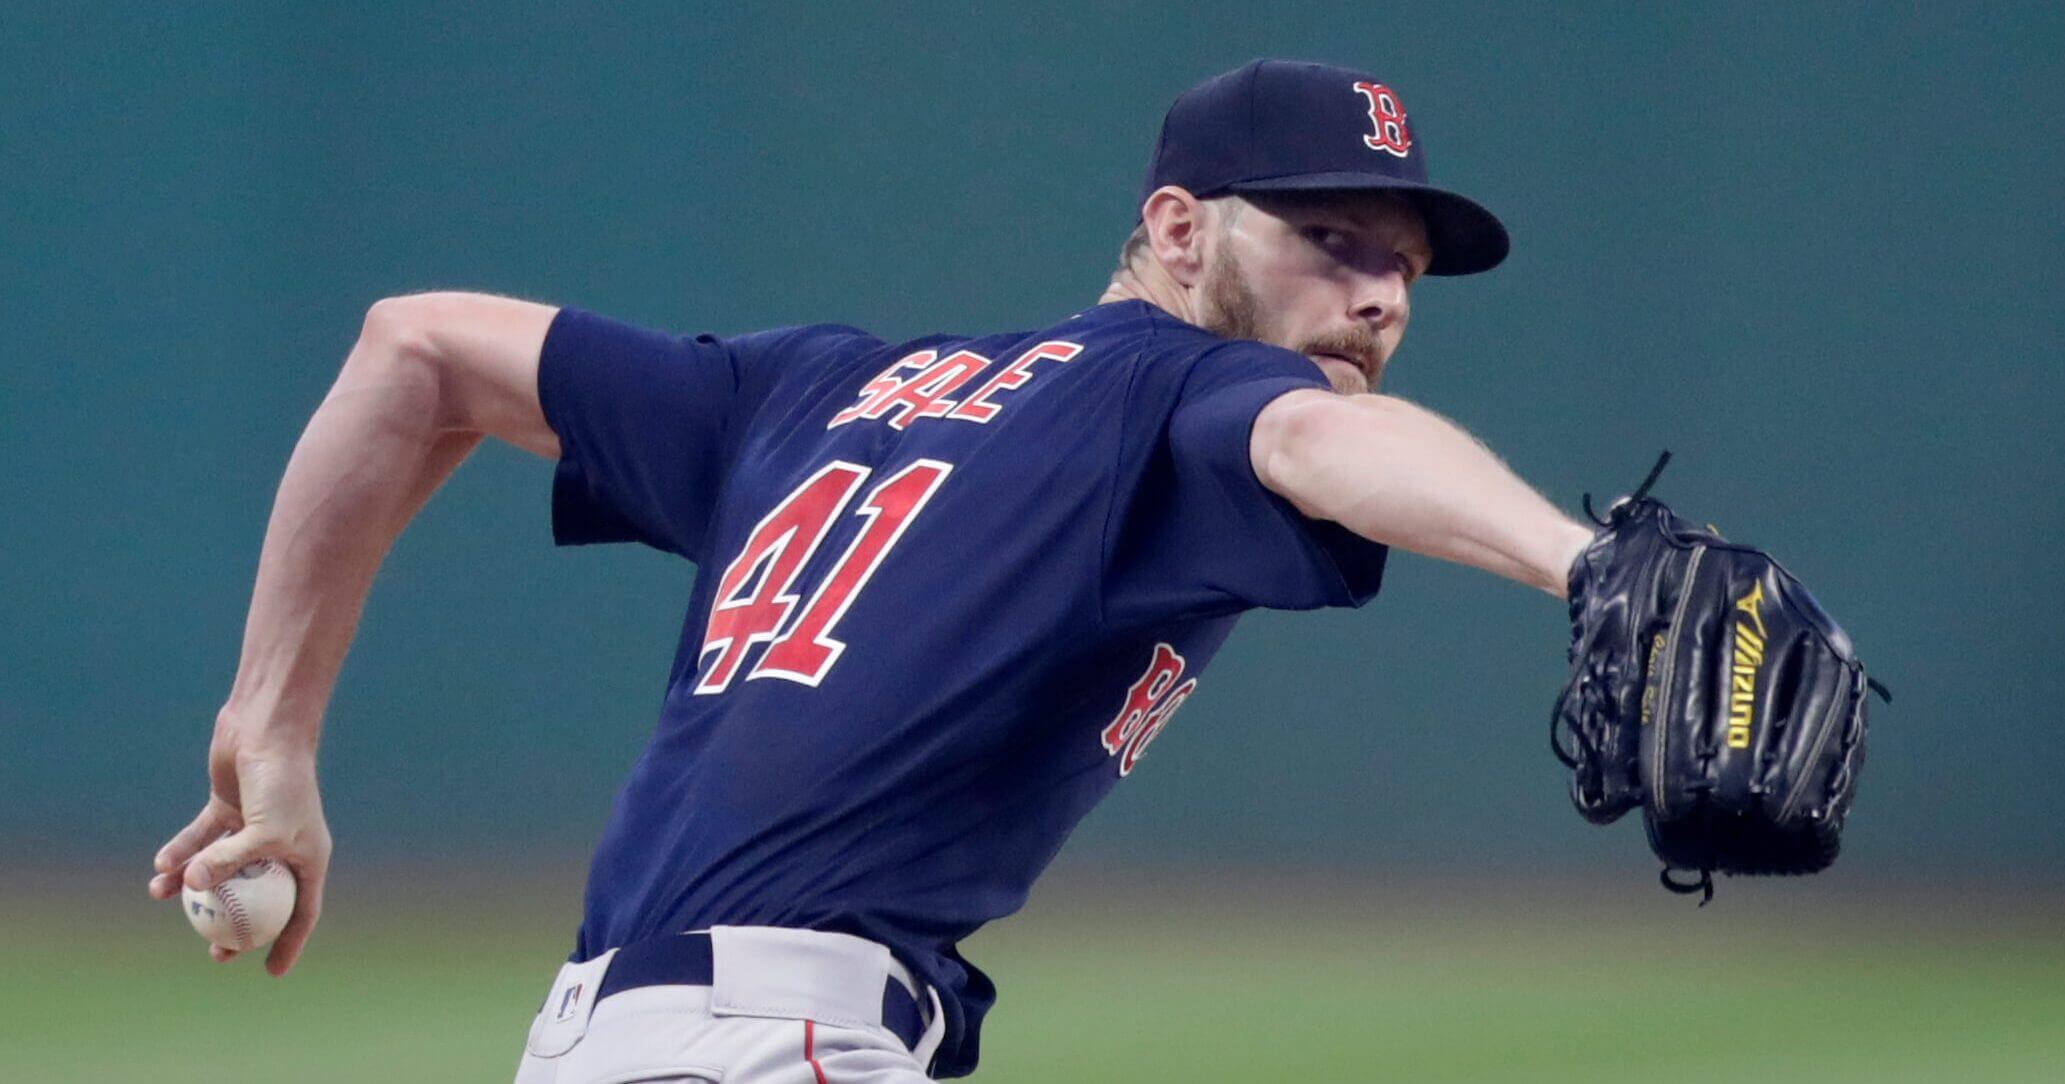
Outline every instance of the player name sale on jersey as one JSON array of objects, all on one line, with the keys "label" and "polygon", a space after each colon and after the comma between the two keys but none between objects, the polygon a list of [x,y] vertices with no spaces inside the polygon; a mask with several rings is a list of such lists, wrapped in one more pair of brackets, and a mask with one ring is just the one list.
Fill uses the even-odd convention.
[{"label": "player name sale on jersey", "polygon": [[844,932],[882,942],[940,994],[949,1025],[935,1071],[950,1077],[973,1071],[979,1025],[995,989],[956,946],[984,923],[1013,912],[1077,823],[1164,732],[1243,610],[1362,604],[1377,593],[1386,551],[1334,525],[1308,521],[1254,478],[1247,447],[1255,414],[1284,392],[1327,385],[1308,358],[1259,343],[1221,339],[1139,302],[1118,302],[1033,332],[888,343],[855,328],[820,324],[727,338],[665,336],[569,308],[556,317],[541,357],[540,398],[564,451],[553,484],[553,531],[560,544],[638,541],[696,562],[699,571],[655,732],[619,796],[593,863],[576,960],[640,939],[716,925],[773,925]]}]

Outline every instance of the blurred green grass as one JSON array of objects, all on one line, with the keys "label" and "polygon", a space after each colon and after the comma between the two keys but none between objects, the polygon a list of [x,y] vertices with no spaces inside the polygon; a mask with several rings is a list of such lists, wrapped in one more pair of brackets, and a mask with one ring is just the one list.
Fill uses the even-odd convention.
[{"label": "blurred green grass", "polygon": [[[1003,988],[985,1036],[984,1084],[1042,1081],[1242,1080],[1613,1081],[2053,1081],[2065,1079],[2065,938],[2052,892],[1877,895],[1810,884],[1724,884],[1722,898],[1706,910],[1633,886],[1361,885],[1252,877],[1237,883],[1192,876],[1114,886],[1079,877],[1044,889],[1027,914],[983,932],[967,949]],[[565,878],[553,877],[550,900],[510,883],[451,884],[398,909],[388,897],[402,872],[363,873],[331,909],[301,968],[285,980],[268,979],[253,960],[214,966],[172,908],[90,878],[33,878],[0,897],[0,1079],[31,1081],[464,1081],[509,1079],[528,1019],[566,946],[573,907]]]}]

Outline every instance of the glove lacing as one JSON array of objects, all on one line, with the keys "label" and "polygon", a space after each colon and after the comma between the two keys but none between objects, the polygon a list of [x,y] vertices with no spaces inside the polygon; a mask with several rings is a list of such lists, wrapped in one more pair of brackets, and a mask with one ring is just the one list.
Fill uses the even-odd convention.
[{"label": "glove lacing", "polygon": [[1601,528],[1610,528],[1618,525],[1623,511],[1645,498],[1672,457],[1672,453],[1667,449],[1661,451],[1660,456],[1642,482],[1630,496],[1615,502],[1609,509],[1608,517],[1601,519],[1593,509],[1589,492],[1582,494],[1581,504],[1588,517]]},{"label": "glove lacing", "polygon": [[[1550,735],[1551,750],[1563,765],[1577,773],[1576,795],[1589,808],[1604,796],[1601,789],[1601,749],[1587,727],[1579,725],[1579,721],[1595,718],[1605,709],[1600,676],[1589,666],[1575,671],[1560,692],[1551,718]],[[1615,502],[1604,519],[1593,510],[1590,492],[1582,494],[1582,506],[1587,516],[1602,529],[1616,528],[1633,507],[1647,496],[1672,456],[1666,448],[1631,496]],[[1571,658],[1593,658],[1589,643],[1572,643]],[[1575,691],[1577,702],[1573,712],[1563,710]],[[1566,749],[1563,734],[1567,730],[1574,742],[1574,748]],[[1570,600],[1574,611],[1581,603],[1581,599]]]}]

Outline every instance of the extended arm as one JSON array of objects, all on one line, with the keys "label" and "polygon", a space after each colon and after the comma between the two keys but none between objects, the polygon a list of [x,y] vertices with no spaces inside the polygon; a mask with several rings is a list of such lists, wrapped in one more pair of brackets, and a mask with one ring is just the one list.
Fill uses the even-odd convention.
[{"label": "extended arm", "polygon": [[209,759],[211,794],[199,816],[159,851],[150,894],[169,899],[184,883],[200,890],[262,856],[286,861],[301,886],[295,914],[268,957],[268,969],[279,975],[291,967],[319,914],[330,844],[315,781],[315,751],[324,711],[379,563],[408,521],[485,435],[499,438],[543,456],[557,457],[560,448],[539,407],[536,370],[554,307],[483,295],[429,294],[380,301],[368,313],[362,333],[290,457],[267,527],[235,681],[216,721]]},{"label": "extended arm", "polygon": [[1285,394],[1267,405],[1258,416],[1251,437],[1250,455],[1258,479],[1310,517],[1336,522],[1373,541],[1483,569],[1563,597],[1572,564],[1593,533],[1556,510],[1472,436],[1445,418],[1403,400],[1383,395],[1342,396],[1316,389]]}]

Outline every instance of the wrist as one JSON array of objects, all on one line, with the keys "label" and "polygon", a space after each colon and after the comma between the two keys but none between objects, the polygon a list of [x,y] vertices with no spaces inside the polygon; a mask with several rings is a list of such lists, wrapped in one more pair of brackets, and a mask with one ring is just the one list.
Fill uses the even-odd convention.
[{"label": "wrist", "polygon": [[276,701],[263,702],[234,696],[217,712],[213,744],[240,760],[255,758],[280,760],[313,759],[320,731],[320,710],[304,711]]},{"label": "wrist", "polygon": [[1559,598],[1567,598],[1570,579],[1577,563],[1596,537],[1593,531],[1578,523],[1565,520],[1551,545],[1539,585],[1547,592]]}]

